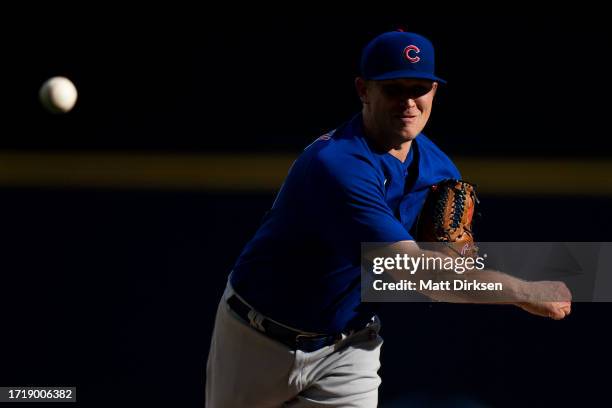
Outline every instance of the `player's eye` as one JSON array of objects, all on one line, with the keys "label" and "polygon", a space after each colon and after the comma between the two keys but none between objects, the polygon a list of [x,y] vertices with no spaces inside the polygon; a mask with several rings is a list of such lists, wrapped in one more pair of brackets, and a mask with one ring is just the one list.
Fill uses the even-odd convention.
[{"label": "player's eye", "polygon": [[387,84],[382,86],[382,90],[385,95],[391,98],[414,99],[422,96],[426,94],[431,90],[433,85],[418,85],[404,86],[396,84]]},{"label": "player's eye", "polygon": [[389,97],[397,97],[401,96],[403,92],[403,88],[401,86],[389,84],[387,85],[383,85],[382,90],[385,95]]},{"label": "player's eye", "polygon": [[406,94],[413,98],[417,98],[426,94],[431,90],[431,86],[427,87],[428,86],[418,85],[419,86],[414,86],[409,89],[407,89]]}]

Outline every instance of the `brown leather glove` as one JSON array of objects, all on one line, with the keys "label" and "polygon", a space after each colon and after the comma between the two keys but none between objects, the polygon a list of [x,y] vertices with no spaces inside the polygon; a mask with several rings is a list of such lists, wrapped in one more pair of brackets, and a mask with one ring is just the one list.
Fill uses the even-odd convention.
[{"label": "brown leather glove", "polygon": [[431,187],[417,222],[417,232],[416,237],[419,244],[427,242],[442,242],[446,245],[435,245],[430,248],[455,256],[463,256],[476,257],[478,249],[474,242],[472,227],[472,222],[476,204],[479,203],[475,191],[475,185],[465,181],[453,179],[447,179]]}]

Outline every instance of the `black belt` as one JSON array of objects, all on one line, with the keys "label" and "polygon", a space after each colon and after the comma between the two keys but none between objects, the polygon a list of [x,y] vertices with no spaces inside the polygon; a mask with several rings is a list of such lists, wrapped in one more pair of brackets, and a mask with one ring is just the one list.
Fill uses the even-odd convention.
[{"label": "black belt", "polygon": [[334,335],[313,335],[290,329],[265,318],[259,322],[259,328],[253,325],[249,316],[249,312],[256,312],[236,296],[232,295],[227,301],[230,308],[242,319],[256,329],[260,331],[269,337],[286,345],[292,349],[296,349],[308,352],[314,351],[326,346],[333,344],[342,338],[342,334]]}]

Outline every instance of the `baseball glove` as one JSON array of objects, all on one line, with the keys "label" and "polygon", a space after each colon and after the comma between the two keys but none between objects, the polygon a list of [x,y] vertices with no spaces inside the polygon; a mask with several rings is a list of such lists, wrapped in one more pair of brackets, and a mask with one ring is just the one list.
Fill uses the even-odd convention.
[{"label": "baseball glove", "polygon": [[475,185],[465,181],[453,179],[447,179],[431,187],[417,222],[417,231],[416,238],[419,243],[436,242],[444,243],[444,245],[437,244],[431,247],[452,256],[459,256],[476,257],[478,249],[474,242],[472,223],[476,205],[479,203],[475,190]]}]

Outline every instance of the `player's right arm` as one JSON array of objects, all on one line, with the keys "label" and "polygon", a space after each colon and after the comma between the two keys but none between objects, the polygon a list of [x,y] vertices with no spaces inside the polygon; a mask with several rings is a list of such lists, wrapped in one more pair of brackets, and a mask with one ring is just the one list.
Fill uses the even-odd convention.
[{"label": "player's right arm", "polygon": [[[466,271],[460,278],[481,283],[502,283],[502,291],[448,290],[418,290],[423,294],[435,300],[448,302],[467,303],[513,304],[533,314],[558,320],[563,318],[571,312],[571,294],[565,283],[558,281],[525,281],[499,271],[488,269],[474,271]],[[420,279],[433,279],[437,281],[451,281],[459,277],[453,270],[437,269],[418,270],[411,274],[405,270],[391,269],[387,273],[396,280],[414,280],[414,276],[419,276]],[[406,254],[411,257],[424,257],[445,259],[448,255],[439,252],[421,249],[415,241],[406,240],[394,243],[385,248],[384,252],[391,256],[395,254]]]},{"label": "player's right arm", "polygon": [[[395,217],[385,200],[384,177],[367,155],[323,150],[313,162],[312,175],[324,200],[328,200],[324,211],[333,211],[337,214],[336,223],[328,232],[333,242],[346,241],[390,243],[387,249],[395,254],[417,256],[446,257],[441,253],[421,250],[404,227]],[[422,291],[425,295],[439,301],[481,303],[508,303],[516,305],[533,314],[559,319],[569,314],[571,306],[571,295],[563,282],[527,282],[495,270],[483,270],[474,274],[468,278],[483,282],[501,282],[503,289],[499,294],[488,291]],[[422,271],[437,279],[452,279],[458,277],[453,271],[441,270]],[[407,275],[397,272],[391,276],[396,279],[405,279]],[[553,299],[560,301],[546,301]]]}]

